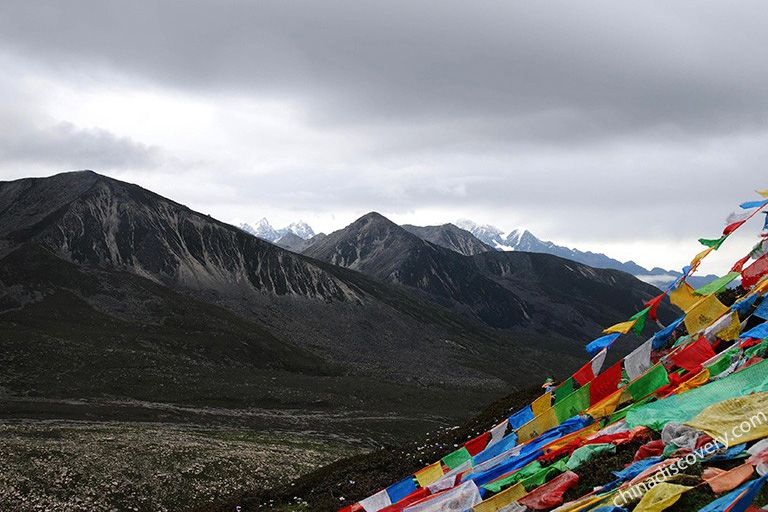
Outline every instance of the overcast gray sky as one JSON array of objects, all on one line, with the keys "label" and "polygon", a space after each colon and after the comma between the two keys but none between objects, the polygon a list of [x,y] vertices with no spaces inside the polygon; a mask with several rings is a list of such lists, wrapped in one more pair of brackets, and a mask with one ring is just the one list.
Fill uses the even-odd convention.
[{"label": "overcast gray sky", "polygon": [[[254,221],[265,215],[278,225],[302,218],[321,231],[340,227],[374,209],[401,223],[441,223],[465,217],[505,229],[526,226],[540,237],[652,266],[681,267],[698,249],[698,236],[717,237],[726,214],[767,186],[768,126],[768,24],[764,2],[662,1],[360,1],[66,1],[3,0],[0,13],[0,180],[86,168],[140,184],[228,222]],[[753,242],[757,225],[723,248],[709,270],[721,271]]]}]

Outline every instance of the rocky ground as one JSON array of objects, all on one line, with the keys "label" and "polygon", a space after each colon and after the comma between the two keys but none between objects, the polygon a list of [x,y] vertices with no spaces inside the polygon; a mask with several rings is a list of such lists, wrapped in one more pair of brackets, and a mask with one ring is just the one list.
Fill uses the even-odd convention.
[{"label": "rocky ground", "polygon": [[188,510],[258,489],[281,487],[301,475],[343,457],[364,451],[360,444],[350,444],[338,439],[325,439],[313,434],[272,433],[256,432],[247,429],[154,423],[19,420],[1,420],[0,432],[0,510],[29,511],[90,511],[169,511]]}]

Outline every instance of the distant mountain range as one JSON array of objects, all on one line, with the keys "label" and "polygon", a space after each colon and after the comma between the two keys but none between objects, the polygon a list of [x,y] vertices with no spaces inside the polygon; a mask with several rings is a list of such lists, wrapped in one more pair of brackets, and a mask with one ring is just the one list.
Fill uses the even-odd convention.
[{"label": "distant mountain range", "polygon": [[[470,220],[462,219],[455,222],[455,225],[471,233],[482,242],[498,250],[505,251],[519,251],[552,254],[597,268],[606,268],[624,271],[644,281],[659,287],[664,287],[680,277],[681,273],[656,267],[649,270],[632,261],[622,262],[600,253],[586,252],[554,244],[553,242],[541,240],[527,230],[514,230],[505,235],[503,231],[493,226],[487,225],[479,225]],[[692,276],[687,280],[693,287],[698,287],[708,283],[717,277],[713,275],[705,276]]]},{"label": "distant mountain range", "polygon": [[[472,255],[492,250],[542,253],[554,255],[597,268],[621,270],[655,286],[663,288],[681,276],[680,272],[655,267],[649,270],[632,261],[622,262],[603,254],[561,246],[549,241],[542,241],[526,229],[517,229],[507,233],[491,225],[480,225],[470,220],[461,219],[452,224],[425,226],[403,225],[402,227],[411,233],[429,242],[465,255]],[[303,252],[324,236],[314,240],[314,232],[310,226],[303,222],[294,223],[279,230],[274,229],[266,219],[262,219],[254,228],[247,224],[240,225],[242,229],[258,237],[276,244],[294,252]],[[687,280],[693,287],[700,287],[714,280],[718,276],[712,275],[692,276]]]},{"label": "distant mountain range", "polygon": [[[372,212],[347,227],[317,240],[301,254],[287,250],[140,187],[87,171],[0,182],[0,362],[0,387],[6,395],[63,398],[114,397],[166,403],[205,404],[276,409],[361,410],[401,414],[411,427],[424,415],[450,417],[458,411],[546,374],[565,375],[583,359],[583,344],[600,333],[601,327],[626,319],[659,290],[621,271],[600,270],[550,255],[518,252],[480,251],[482,245],[454,227],[420,235],[432,237],[434,244]],[[280,235],[308,236],[309,231],[296,228]],[[661,311],[662,320],[672,318],[673,310],[666,304]]]}]

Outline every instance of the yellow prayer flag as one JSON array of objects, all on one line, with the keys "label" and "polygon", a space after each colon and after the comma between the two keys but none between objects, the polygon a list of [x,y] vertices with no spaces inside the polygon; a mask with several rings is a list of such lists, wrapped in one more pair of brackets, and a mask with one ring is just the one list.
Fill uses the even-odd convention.
[{"label": "yellow prayer flag", "polygon": [[696,268],[697,268],[700,263],[708,254],[714,250],[712,247],[708,247],[708,248],[702,251],[694,257],[692,261],[691,262],[691,267],[695,269]]},{"label": "yellow prayer flag", "polygon": [[764,197],[768,198],[768,189],[762,189],[764,190],[760,190],[756,191],[758,194]]},{"label": "yellow prayer flag", "polygon": [[731,322],[729,326],[722,330],[716,333],[716,336],[722,340],[727,341],[733,341],[738,339],[740,332],[741,328],[741,324],[739,320],[738,313],[734,312],[730,314]]},{"label": "yellow prayer flag", "polygon": [[518,500],[527,494],[527,493],[521,481],[473,507],[472,512],[496,512]]},{"label": "yellow prayer flag", "polygon": [[603,333],[618,333],[625,334],[629,332],[634,326],[637,320],[631,320],[623,322],[614,325],[603,330]]},{"label": "yellow prayer flag", "polygon": [[520,443],[526,442],[538,436],[544,432],[559,425],[559,422],[555,413],[554,408],[551,407],[543,413],[522,426],[517,430],[518,438]]},{"label": "yellow prayer flag", "polygon": [[730,310],[720,302],[715,295],[710,295],[689,310],[686,315],[684,321],[689,334],[693,336],[711,325],[723,315]]},{"label": "yellow prayer flag", "polygon": [[733,444],[738,444],[768,437],[768,423],[764,422],[765,415],[768,410],[768,392],[760,392],[723,401],[710,406],[705,409],[698,415],[685,424],[704,432],[717,440],[724,439]]},{"label": "yellow prayer flag", "polygon": [[670,507],[675,504],[683,493],[693,488],[691,487],[662,482],[653,486],[648,492],[644,494],[642,498],[635,508],[633,512],[660,512]]},{"label": "yellow prayer flag", "polygon": [[619,389],[607,397],[601,400],[587,409],[586,414],[597,420],[597,419],[609,416],[615,411],[623,395],[624,389]]},{"label": "yellow prayer flag", "polygon": [[440,479],[444,476],[441,462],[437,462],[417,471],[414,475],[420,487],[424,488]]},{"label": "yellow prayer flag", "polygon": [[687,282],[683,282],[679,287],[672,291],[669,295],[671,302],[685,312],[697,304],[702,298],[694,294],[694,290]]},{"label": "yellow prayer flag", "polygon": [[545,451],[553,451],[558,449],[573,441],[575,439],[585,438],[597,432],[602,428],[599,422],[595,422],[595,423],[563,437],[544,446]]},{"label": "yellow prayer flag", "polygon": [[552,406],[552,394],[549,392],[547,392],[532,402],[531,407],[533,416],[535,417],[540,415]]},{"label": "yellow prayer flag", "polygon": [[605,495],[589,495],[567,503],[566,503],[551,512],[579,512],[583,510],[595,508],[591,506],[596,505],[596,504],[605,499]]},{"label": "yellow prayer flag", "polygon": [[675,389],[674,394],[681,394],[701,386],[708,382],[710,377],[710,373],[708,369],[705,369],[700,372],[690,379],[682,383]]}]

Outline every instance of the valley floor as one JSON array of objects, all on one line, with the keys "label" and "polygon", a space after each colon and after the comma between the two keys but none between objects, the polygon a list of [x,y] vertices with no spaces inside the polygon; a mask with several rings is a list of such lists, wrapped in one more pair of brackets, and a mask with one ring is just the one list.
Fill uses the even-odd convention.
[{"label": "valley floor", "polygon": [[250,429],[163,423],[28,420],[0,420],[0,504],[0,510],[28,511],[43,510],[69,511],[128,510],[178,511],[201,506],[240,494],[284,484],[300,475],[345,456],[364,451],[360,444],[308,434],[256,432]]}]

